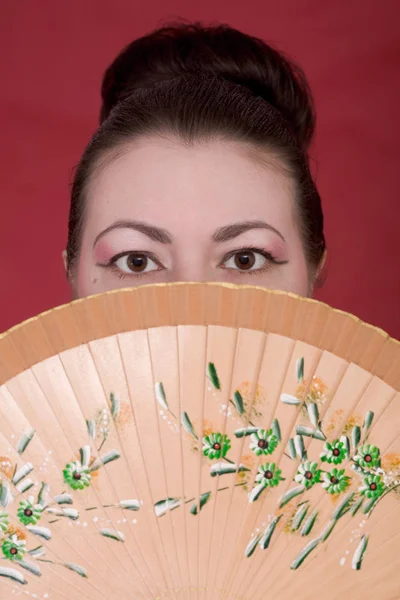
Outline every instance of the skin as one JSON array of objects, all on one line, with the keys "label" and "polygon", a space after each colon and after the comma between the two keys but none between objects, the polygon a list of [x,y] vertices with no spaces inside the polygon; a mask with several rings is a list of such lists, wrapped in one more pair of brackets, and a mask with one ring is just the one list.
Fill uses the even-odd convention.
[{"label": "skin", "polygon": [[[135,139],[96,170],[86,194],[86,206],[80,253],[74,271],[70,276],[74,297],[82,297],[112,289],[146,284],[179,281],[215,281],[254,285],[293,292],[306,297],[312,291],[299,229],[299,218],[296,212],[294,184],[277,159],[271,156],[255,159],[255,151],[238,143],[222,140],[195,143],[189,147],[180,140],[158,136]],[[149,227],[163,230],[154,232]]]}]

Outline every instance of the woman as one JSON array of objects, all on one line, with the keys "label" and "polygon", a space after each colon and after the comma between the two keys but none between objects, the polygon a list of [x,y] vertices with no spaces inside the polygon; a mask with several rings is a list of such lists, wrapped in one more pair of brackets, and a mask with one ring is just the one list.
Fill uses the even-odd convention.
[{"label": "woman", "polygon": [[226,26],[205,27],[197,23],[165,27],[135,41],[122,52],[105,72],[102,88],[101,124],[86,149],[76,171],[72,189],[68,243],[64,262],[76,298],[116,288],[172,281],[220,281],[251,284],[289,291],[306,296],[311,295],[324,261],[325,244],[320,196],[310,174],[307,151],[313,136],[315,122],[312,98],[304,73],[281,54],[260,40]]}]

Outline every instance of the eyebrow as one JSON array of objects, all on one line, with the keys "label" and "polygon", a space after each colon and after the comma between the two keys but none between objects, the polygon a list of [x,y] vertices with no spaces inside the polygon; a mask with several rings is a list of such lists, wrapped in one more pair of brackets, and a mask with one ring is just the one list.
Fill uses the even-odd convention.
[{"label": "eyebrow", "polygon": [[[101,237],[115,229],[127,228],[132,229],[144,234],[154,241],[164,244],[172,244],[172,236],[167,230],[138,221],[124,220],[120,220],[110,226],[97,235],[94,241],[94,247]],[[212,241],[216,243],[221,243],[229,241],[250,230],[255,229],[264,229],[269,230],[275,233],[285,242],[283,235],[275,228],[264,221],[258,220],[246,221],[236,223],[218,228],[212,236]]]}]

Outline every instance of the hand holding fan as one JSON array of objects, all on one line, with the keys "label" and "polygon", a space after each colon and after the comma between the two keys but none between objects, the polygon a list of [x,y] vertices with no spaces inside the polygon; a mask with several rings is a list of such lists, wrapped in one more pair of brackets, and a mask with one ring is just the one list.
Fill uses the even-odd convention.
[{"label": "hand holding fan", "polygon": [[266,596],[282,599],[338,598],[396,600],[400,595],[400,344],[380,331],[316,301],[259,288],[218,284],[169,284],[117,291],[77,301],[46,313],[5,333],[0,342],[0,598],[94,599],[260,600]]}]

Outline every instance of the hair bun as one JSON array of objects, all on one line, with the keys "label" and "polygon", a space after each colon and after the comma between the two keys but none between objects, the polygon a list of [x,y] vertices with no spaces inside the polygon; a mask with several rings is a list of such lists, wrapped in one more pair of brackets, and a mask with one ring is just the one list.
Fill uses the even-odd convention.
[{"label": "hair bun", "polygon": [[280,112],[288,124],[300,147],[306,150],[311,142],[315,127],[315,119],[313,99],[305,76],[302,70],[284,55],[261,40],[243,33],[226,25],[204,26],[197,22],[192,24],[174,24],[164,27],[134,41],[122,51],[105,72],[102,84],[102,104],[100,121],[105,120],[114,106],[129,96],[138,88],[151,87],[157,83],[181,76],[195,74],[215,75],[248,88],[255,94],[262,97]]}]

